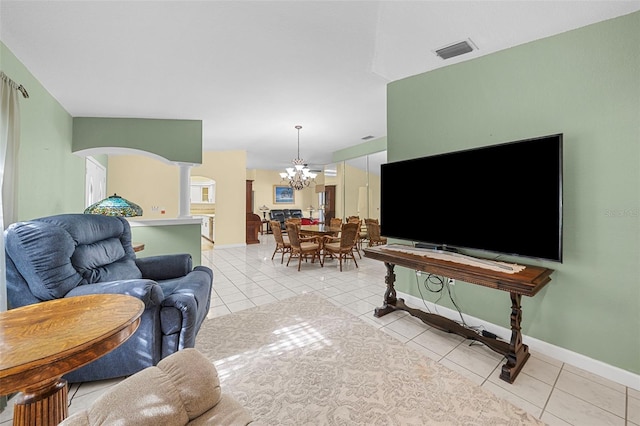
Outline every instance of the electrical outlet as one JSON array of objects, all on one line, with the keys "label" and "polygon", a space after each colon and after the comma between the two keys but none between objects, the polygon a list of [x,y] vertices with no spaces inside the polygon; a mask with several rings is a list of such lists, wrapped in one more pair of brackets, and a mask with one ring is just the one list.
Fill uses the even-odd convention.
[{"label": "electrical outlet", "polygon": [[449,278],[448,280],[448,284],[452,286],[455,286],[455,279]]}]

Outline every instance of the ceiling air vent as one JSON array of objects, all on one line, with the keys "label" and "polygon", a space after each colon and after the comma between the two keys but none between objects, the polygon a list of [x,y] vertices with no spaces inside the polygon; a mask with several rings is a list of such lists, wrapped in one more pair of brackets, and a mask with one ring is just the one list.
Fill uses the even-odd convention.
[{"label": "ceiling air vent", "polygon": [[469,40],[453,44],[442,48],[435,51],[436,55],[443,59],[447,59],[471,52],[476,48],[474,44]]}]

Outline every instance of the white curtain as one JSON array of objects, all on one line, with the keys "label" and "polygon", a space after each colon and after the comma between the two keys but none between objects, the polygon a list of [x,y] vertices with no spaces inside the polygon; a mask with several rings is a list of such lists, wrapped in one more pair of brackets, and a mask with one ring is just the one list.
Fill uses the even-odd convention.
[{"label": "white curtain", "polygon": [[[15,192],[17,171],[17,159],[19,144],[20,126],[19,103],[19,86],[4,74],[4,72],[0,72],[0,184],[2,195],[0,199],[0,237],[4,234],[5,227],[16,221],[16,196]],[[6,268],[4,251],[4,238],[0,238],[0,312],[7,310],[6,275]]]}]

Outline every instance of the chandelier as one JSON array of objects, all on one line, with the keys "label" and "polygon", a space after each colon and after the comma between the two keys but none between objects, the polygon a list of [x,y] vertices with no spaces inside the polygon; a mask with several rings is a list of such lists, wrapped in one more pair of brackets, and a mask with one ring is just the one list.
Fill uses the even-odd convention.
[{"label": "chandelier", "polygon": [[296,125],[295,127],[298,132],[298,157],[292,160],[293,167],[286,168],[286,172],[279,173],[283,182],[287,182],[292,189],[296,190],[301,190],[305,187],[308,187],[311,183],[315,183],[314,179],[317,175],[316,173],[312,173],[300,157],[299,146],[299,133],[302,126]]}]

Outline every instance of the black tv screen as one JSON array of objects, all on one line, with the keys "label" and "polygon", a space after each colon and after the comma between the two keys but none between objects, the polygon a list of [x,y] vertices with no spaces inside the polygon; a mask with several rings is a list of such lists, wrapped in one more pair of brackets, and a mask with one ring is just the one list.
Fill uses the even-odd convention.
[{"label": "black tv screen", "polygon": [[562,262],[562,152],[563,134],[547,136],[384,164],[381,167],[381,210],[380,219],[382,235],[424,244],[436,248],[467,248]]}]

